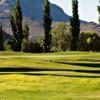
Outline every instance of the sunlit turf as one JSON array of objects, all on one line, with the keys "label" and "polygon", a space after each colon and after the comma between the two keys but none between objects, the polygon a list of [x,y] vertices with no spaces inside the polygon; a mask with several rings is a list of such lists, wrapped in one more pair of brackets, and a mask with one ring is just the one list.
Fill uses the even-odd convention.
[{"label": "sunlit turf", "polygon": [[81,70],[92,70],[97,71],[95,70],[99,71],[100,69],[100,53],[96,53],[80,52],[67,52],[57,53],[41,54],[34,54],[13,52],[0,52],[0,67],[8,66],[13,65],[26,66],[46,68],[62,69]]},{"label": "sunlit turf", "polygon": [[[1,75],[0,78],[0,99],[3,100],[3,99],[6,100],[34,100],[32,99],[39,100],[65,100],[69,98],[74,98],[71,100],[75,100],[74,99],[77,98],[76,100],[79,100],[79,98],[87,98],[86,100],[88,100],[88,98],[98,98],[100,97],[100,79],[98,78],[74,78],[54,76],[48,76],[40,75],[42,76],[28,75],[20,75],[16,74],[14,75]],[[82,100],[84,99],[80,99]]]},{"label": "sunlit turf", "polygon": [[21,72],[23,71],[19,72],[16,71],[14,72],[15,71],[11,72],[7,71],[9,72],[0,72],[0,75],[10,75],[14,74],[27,75],[33,75],[42,76],[40,75],[45,76],[56,76],[69,77],[76,77],[81,78],[79,77],[88,78],[100,78],[100,75],[99,74],[89,73],[73,72],[71,71],[25,71]]},{"label": "sunlit turf", "polygon": [[[100,53],[80,52],[67,52],[53,53],[49,53],[45,54],[45,53],[38,54],[26,53],[10,52],[4,51],[6,52],[0,52],[0,100],[100,100]],[[36,68],[34,69],[26,69],[30,67]],[[41,68],[45,68],[46,69],[41,69]],[[55,70],[50,70],[50,69],[54,69]],[[38,68],[40,69],[35,69]]]}]

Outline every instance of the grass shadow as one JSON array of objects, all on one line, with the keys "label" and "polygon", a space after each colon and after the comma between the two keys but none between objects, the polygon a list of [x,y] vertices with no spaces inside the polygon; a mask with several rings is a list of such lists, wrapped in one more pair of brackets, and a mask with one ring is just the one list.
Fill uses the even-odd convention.
[{"label": "grass shadow", "polygon": [[97,64],[91,63],[70,63],[66,62],[68,63],[64,62],[55,62],[61,64],[74,65],[78,66],[91,67],[96,68],[100,68],[100,63],[95,63]]},{"label": "grass shadow", "polygon": [[[70,72],[91,73],[91,74],[100,74],[100,70],[74,70],[74,69],[72,70],[72,69],[50,69],[50,68],[36,68],[36,67],[24,67],[24,66],[19,66],[19,67],[12,68],[12,67],[3,67],[3,68],[0,68],[0,75],[3,74],[7,73],[8,74],[13,72],[14,73],[14,72],[17,73],[19,72],[27,75],[52,75],[52,74],[35,74],[35,73],[24,73],[24,72],[35,72],[35,71],[70,71]],[[69,75],[59,75],[57,74],[57,76],[66,76],[66,77],[78,77],[73,75],[72,76]],[[80,76],[80,77],[84,77],[84,76]],[[53,75],[55,75],[56,76],[54,73]],[[8,71],[9,73],[7,73]],[[4,72],[4,73],[3,72]],[[79,76],[78,76],[79,77]],[[90,77],[91,77],[91,76]],[[94,77],[95,77],[95,76]]]},{"label": "grass shadow", "polygon": [[4,67],[5,68],[0,68],[0,72],[25,72],[38,71],[43,71],[40,69],[41,70],[34,68],[35,69],[29,68],[18,68],[20,67],[16,68]]},{"label": "grass shadow", "polygon": [[23,75],[36,76],[53,76],[64,77],[68,77],[81,78],[100,78],[100,76],[88,76],[82,75],[84,76],[80,75],[65,75],[53,74],[48,74],[36,73],[0,73],[0,75],[9,75],[18,74]]}]

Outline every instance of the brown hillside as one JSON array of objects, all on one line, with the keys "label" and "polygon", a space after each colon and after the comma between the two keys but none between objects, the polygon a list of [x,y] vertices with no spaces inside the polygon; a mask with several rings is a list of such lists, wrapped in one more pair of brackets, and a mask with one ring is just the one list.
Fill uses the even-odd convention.
[{"label": "brown hillside", "polygon": [[[43,26],[42,21],[36,20],[34,18],[30,17],[24,17],[23,19],[23,23],[26,22],[27,22],[28,25],[30,29],[30,34],[29,38],[31,39],[36,38],[44,35],[42,34],[44,29],[43,30]],[[6,33],[7,34],[9,34],[9,36],[5,37],[7,36],[5,35],[4,36],[5,40],[6,38],[10,38],[12,37],[8,37],[13,34],[12,33],[11,28],[9,17],[9,14],[2,12],[0,14],[0,24],[2,24],[3,28],[3,29]],[[90,23],[82,24],[81,25],[81,31],[91,31],[89,30],[94,31],[98,33],[99,33],[99,28],[100,26],[97,24],[93,22],[88,22]],[[54,23],[56,22],[53,22],[52,27],[54,27]]]}]

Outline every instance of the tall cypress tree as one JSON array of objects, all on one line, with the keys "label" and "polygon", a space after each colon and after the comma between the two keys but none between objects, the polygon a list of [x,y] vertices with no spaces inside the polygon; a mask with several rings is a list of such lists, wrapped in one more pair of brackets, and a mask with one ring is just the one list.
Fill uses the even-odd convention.
[{"label": "tall cypress tree", "polygon": [[49,1],[47,0],[45,0],[44,7],[43,5],[44,17],[43,21],[44,29],[44,52],[47,52],[45,53],[50,52],[51,47],[51,43],[52,37],[50,30],[51,32],[51,27],[52,19],[50,15],[50,10]]},{"label": "tall cypress tree", "polygon": [[[97,7],[99,15],[99,20],[98,18],[99,21],[99,25],[100,23],[100,5],[97,6]],[[99,4],[100,2],[100,0],[99,0]],[[99,32],[100,34],[100,31]]]},{"label": "tall cypress tree", "polygon": [[21,51],[21,45],[23,40],[23,36],[22,25],[22,19],[23,21],[22,13],[20,5],[19,0],[16,0],[16,2],[13,9],[13,15],[10,14],[10,20],[13,33],[13,37],[14,47],[14,51]]},{"label": "tall cypress tree", "polygon": [[27,24],[28,23],[24,23],[23,28],[23,39],[24,39],[28,40],[29,34],[29,28]]},{"label": "tall cypress tree", "polygon": [[72,12],[73,14],[71,18],[70,18],[71,32],[73,37],[72,42],[71,49],[72,51],[76,51],[77,48],[77,44],[80,31],[80,24],[78,12],[78,0],[72,0]]},{"label": "tall cypress tree", "polygon": [[3,39],[3,34],[2,29],[2,25],[0,25],[0,51],[3,51],[4,50]]},{"label": "tall cypress tree", "polygon": [[[4,50],[3,39],[2,26],[1,24],[0,27],[0,51],[3,51]],[[2,0],[0,0],[0,1],[1,1]]]},{"label": "tall cypress tree", "polygon": [[24,36],[22,44],[21,47],[22,45],[22,50],[23,52],[27,52],[29,48],[28,46],[29,40],[28,41],[29,33],[29,28],[27,24],[25,23],[24,22],[23,29],[23,38]]}]

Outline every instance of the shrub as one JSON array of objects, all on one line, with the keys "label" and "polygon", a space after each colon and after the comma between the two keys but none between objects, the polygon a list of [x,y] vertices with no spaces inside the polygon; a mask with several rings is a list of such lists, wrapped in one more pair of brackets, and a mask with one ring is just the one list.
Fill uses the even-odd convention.
[{"label": "shrub", "polygon": [[13,44],[13,40],[7,39],[4,44],[5,50],[8,50],[13,51],[14,47]]},{"label": "shrub", "polygon": [[24,40],[22,44],[22,50],[23,52],[36,53],[42,53],[43,52],[43,48],[42,47],[38,42],[34,41],[35,42],[31,41]]},{"label": "shrub", "polygon": [[91,51],[89,50],[94,51],[100,51],[100,38],[97,33],[96,33],[92,31],[87,31],[89,32],[84,32],[80,33],[79,38],[78,46],[78,50],[87,51]]}]

